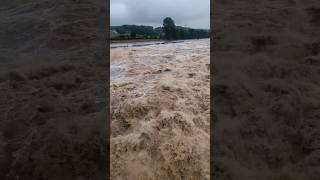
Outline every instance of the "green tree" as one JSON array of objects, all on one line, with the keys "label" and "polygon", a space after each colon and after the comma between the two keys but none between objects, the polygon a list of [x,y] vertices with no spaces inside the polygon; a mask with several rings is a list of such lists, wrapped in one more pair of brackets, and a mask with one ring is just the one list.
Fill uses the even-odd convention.
[{"label": "green tree", "polygon": [[165,34],[165,38],[168,39],[175,39],[176,37],[176,29],[174,21],[171,19],[173,18],[167,17],[163,20],[163,30]]},{"label": "green tree", "polygon": [[130,36],[131,38],[135,39],[136,38],[136,34],[138,34],[134,31],[131,31]]}]

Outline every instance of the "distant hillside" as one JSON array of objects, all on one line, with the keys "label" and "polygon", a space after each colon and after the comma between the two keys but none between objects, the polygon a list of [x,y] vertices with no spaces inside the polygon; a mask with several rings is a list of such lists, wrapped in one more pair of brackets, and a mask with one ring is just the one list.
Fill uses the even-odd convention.
[{"label": "distant hillside", "polygon": [[194,29],[186,27],[176,26],[176,38],[179,39],[187,39],[204,38],[209,38],[210,36],[210,30],[206,29]]},{"label": "distant hillside", "polygon": [[[111,38],[112,40],[133,39],[162,39],[164,36],[163,28],[161,27],[153,28],[152,26],[134,25],[123,25],[121,26],[110,26],[110,30]],[[176,26],[176,39],[188,39],[205,38],[209,38],[210,36],[210,31],[206,29],[194,29],[186,27]]]},{"label": "distant hillside", "polygon": [[[142,39],[159,38],[161,32],[157,31],[151,26],[133,25],[124,25],[120,26],[112,26],[110,27],[111,33],[111,38],[114,39]],[[114,34],[117,33],[117,35]]]}]

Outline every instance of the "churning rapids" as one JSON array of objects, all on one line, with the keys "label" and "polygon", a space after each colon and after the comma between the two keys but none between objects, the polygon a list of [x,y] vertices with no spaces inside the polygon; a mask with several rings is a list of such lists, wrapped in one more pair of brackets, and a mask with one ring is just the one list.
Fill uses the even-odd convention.
[{"label": "churning rapids", "polygon": [[116,48],[111,48],[111,139],[111,180],[161,180],[165,179],[184,180],[202,180],[209,179],[210,169],[210,106],[210,39],[190,40],[176,43],[159,44],[137,47],[132,46]]}]

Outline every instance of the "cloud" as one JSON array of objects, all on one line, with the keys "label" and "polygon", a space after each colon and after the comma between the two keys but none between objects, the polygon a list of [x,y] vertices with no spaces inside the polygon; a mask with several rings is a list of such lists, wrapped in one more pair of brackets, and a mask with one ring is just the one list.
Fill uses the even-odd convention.
[{"label": "cloud", "polygon": [[175,21],[176,25],[179,25],[197,28],[209,28],[210,24],[210,0],[111,0],[110,7],[110,13],[111,25],[135,24],[146,25],[159,26],[162,24],[162,20],[166,17],[172,17]]}]

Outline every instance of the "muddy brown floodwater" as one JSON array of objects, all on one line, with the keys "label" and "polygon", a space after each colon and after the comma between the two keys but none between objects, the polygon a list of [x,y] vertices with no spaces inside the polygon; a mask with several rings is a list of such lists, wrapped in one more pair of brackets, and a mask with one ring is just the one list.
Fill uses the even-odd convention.
[{"label": "muddy brown floodwater", "polygon": [[161,180],[165,179],[176,180],[201,180],[210,179],[210,78],[210,39],[190,40],[178,43],[154,45],[142,47],[116,48],[111,50],[111,149],[111,180]]}]

